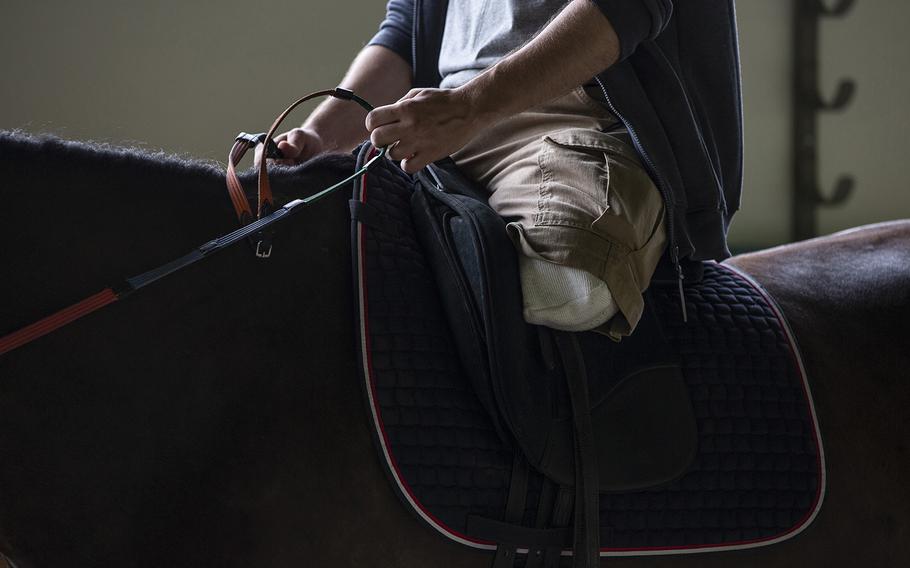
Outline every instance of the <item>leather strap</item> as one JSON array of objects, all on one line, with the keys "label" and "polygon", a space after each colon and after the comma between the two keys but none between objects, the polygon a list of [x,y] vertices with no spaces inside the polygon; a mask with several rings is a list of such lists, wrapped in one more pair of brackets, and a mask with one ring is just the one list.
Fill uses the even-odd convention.
[{"label": "leather strap", "polygon": [[[243,157],[247,151],[261,144],[267,146],[263,158],[280,158],[281,155],[273,138],[274,133],[289,114],[301,104],[314,98],[328,96],[355,102],[368,112],[375,108],[363,99],[347,89],[336,87],[336,88],[316,91],[302,97],[291,104],[276,118],[266,133],[255,135],[239,133],[229,153],[226,175],[226,183],[229,195],[241,226],[248,224],[254,220],[251,206],[236,172],[236,165]],[[270,214],[274,209],[273,197],[268,174],[267,159],[262,159],[259,164],[257,180],[258,198],[256,219],[260,219]],[[262,258],[270,257],[271,247],[268,235],[261,234],[256,237],[256,255]]]},{"label": "leather strap", "polygon": [[[237,136],[229,153],[227,166],[226,179],[229,195],[241,225],[248,223],[253,220],[253,215],[243,188],[236,173],[236,166],[244,156],[247,151],[265,142],[265,134],[255,135],[242,132]],[[273,140],[269,140],[265,154],[265,158],[281,158],[282,156]],[[262,217],[262,208],[263,196],[260,195],[259,211],[257,216]]]},{"label": "leather strap", "polygon": [[571,532],[569,528],[536,529],[474,515],[469,515],[467,521],[467,533],[474,534],[490,535],[498,542],[517,542],[526,543],[530,542],[557,549],[567,543],[571,536]]},{"label": "leather strap", "polygon": [[[530,470],[529,465],[521,452],[516,450],[514,454],[511,478],[504,519],[505,522],[515,525],[520,525],[524,515]],[[496,553],[494,557],[493,568],[511,568],[515,562],[518,542],[498,542]]]},{"label": "leather strap", "polygon": [[[535,543],[529,547],[525,568],[554,568],[558,566],[562,545],[548,547]],[[556,503],[556,484],[547,478],[544,478],[539,496],[535,524],[535,528],[541,529],[547,526]],[[555,526],[566,526],[564,524]]]},{"label": "leather strap", "polygon": [[575,334],[561,331],[554,331],[555,341],[563,363],[572,408],[575,446],[575,500],[573,558],[573,566],[577,568],[594,568],[599,565],[599,552],[600,544],[598,474],[586,374],[583,356]]}]

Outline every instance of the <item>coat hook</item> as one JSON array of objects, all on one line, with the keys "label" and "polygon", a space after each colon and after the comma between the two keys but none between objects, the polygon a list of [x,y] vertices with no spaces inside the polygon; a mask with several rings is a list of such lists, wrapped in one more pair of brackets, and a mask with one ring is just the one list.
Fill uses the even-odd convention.
[{"label": "coat hook", "polygon": [[835,206],[840,204],[847,200],[852,195],[855,185],[855,181],[853,177],[848,175],[842,175],[837,181],[833,191],[830,196],[826,197],[816,188],[816,200],[820,205],[829,206]]},{"label": "coat hook", "polygon": [[815,8],[818,13],[825,16],[836,17],[842,16],[852,9],[855,0],[838,0],[833,6],[829,6],[825,0],[815,0]]},{"label": "coat hook", "polygon": [[816,105],[819,110],[832,111],[836,111],[841,109],[847,105],[852,99],[856,91],[856,82],[851,79],[843,79],[838,85],[835,95],[830,101],[826,101],[818,94],[816,94]]}]

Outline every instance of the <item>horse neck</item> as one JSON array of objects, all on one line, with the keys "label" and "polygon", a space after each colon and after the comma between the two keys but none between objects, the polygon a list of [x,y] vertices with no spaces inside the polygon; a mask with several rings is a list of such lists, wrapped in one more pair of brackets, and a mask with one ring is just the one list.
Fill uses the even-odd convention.
[{"label": "horse neck", "polygon": [[[29,321],[130,277],[168,262],[215,237],[232,231],[238,226],[225,189],[223,169],[212,164],[134,150],[0,132],[0,171],[5,172],[2,193],[6,206],[0,210],[0,224],[4,229],[3,263],[7,275],[0,283],[0,293],[12,306],[0,318],[0,332]],[[326,167],[315,166],[277,176],[275,190],[277,199],[299,187],[318,186],[338,178],[353,163],[336,159]]]},{"label": "horse neck", "polygon": [[[355,365],[348,192],[342,189],[287,220],[279,231],[270,260],[259,260],[241,244],[0,359],[2,381],[0,446],[8,448],[7,464],[53,464],[29,469],[29,476],[0,466],[0,517],[8,522],[0,536],[40,555],[50,566],[107,552],[104,565],[123,565],[137,557],[154,559],[157,553],[188,557],[210,549],[217,558],[242,554],[251,518],[294,518],[300,505],[275,512],[270,488],[285,487],[305,503],[316,483],[334,473],[314,468],[313,440],[332,440],[316,449],[321,465],[363,461],[371,449],[360,401]],[[0,212],[9,239],[9,275],[2,284],[10,310],[3,310],[4,329],[73,302],[120,277],[152,268],[235,226],[218,170],[169,165],[127,152],[121,163],[55,142],[37,151],[32,145],[4,145],[0,139],[1,170],[7,173],[4,197],[18,209]],[[351,171],[349,158],[330,167],[276,177],[276,191],[315,191]],[[34,510],[79,511],[75,518],[102,519],[93,524],[76,523],[61,515],[61,542],[49,542],[27,522]],[[105,513],[115,510],[128,517],[125,521]],[[140,524],[131,514],[147,511]]]}]

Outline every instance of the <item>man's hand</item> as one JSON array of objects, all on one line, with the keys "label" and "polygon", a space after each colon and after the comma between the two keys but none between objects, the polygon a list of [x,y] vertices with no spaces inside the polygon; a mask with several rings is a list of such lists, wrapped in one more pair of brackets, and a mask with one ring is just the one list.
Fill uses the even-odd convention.
[{"label": "man's hand", "polygon": [[367,115],[365,124],[373,145],[379,147],[393,145],[388,154],[391,159],[401,160],[401,167],[405,172],[414,173],[428,164],[448,156],[462,147],[483,128],[482,111],[468,89],[428,89],[411,90],[396,103],[376,108]]},{"label": "man's hand", "polygon": [[[319,153],[329,151],[350,152],[369,135],[364,125],[364,112],[360,105],[330,97],[324,100],[310,115],[300,128],[295,128],[274,138],[286,158],[275,162],[292,165],[303,162]],[[398,100],[411,86],[411,69],[409,63],[388,48],[371,44],[360,51],[339,86],[353,91],[376,106]],[[256,165],[261,159],[261,145],[256,152]]]},{"label": "man's hand", "polygon": [[[275,137],[275,141],[284,158],[274,162],[287,165],[295,165],[307,160],[317,154],[329,150],[317,132],[309,128],[299,127]],[[258,166],[262,157],[263,145],[258,145],[255,151],[254,163]]]}]

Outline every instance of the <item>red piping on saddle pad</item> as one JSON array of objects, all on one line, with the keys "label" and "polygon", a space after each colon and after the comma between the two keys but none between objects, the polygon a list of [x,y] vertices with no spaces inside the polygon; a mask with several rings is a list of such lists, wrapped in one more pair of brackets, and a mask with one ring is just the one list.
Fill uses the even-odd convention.
[{"label": "red piping on saddle pad", "polygon": [[[367,290],[364,280],[366,269],[364,252],[365,248],[365,238],[362,223],[358,223],[358,258],[360,287],[359,308],[361,315],[360,322],[363,327],[361,334],[362,342],[361,349],[366,362],[368,391],[371,414],[378,430],[378,437],[382,452],[392,471],[392,476],[402,494],[410,503],[414,510],[429,524],[446,536],[458,542],[472,547],[492,550],[496,548],[495,543],[466,536],[450,528],[428,511],[413,493],[410,487],[405,481],[396,461],[389,448],[388,436],[383,422],[378,413],[375,384],[372,379],[373,367],[370,346],[368,319],[365,312],[367,304]],[[364,172],[361,179],[361,201],[366,203],[367,181],[368,172]],[[377,149],[373,148],[367,158],[366,162],[375,155]]]},{"label": "red piping on saddle pad", "polygon": [[112,288],[106,288],[100,292],[16,331],[0,338],[0,356],[50,333],[55,330],[118,300],[119,297]]}]

